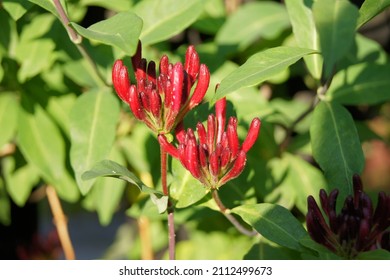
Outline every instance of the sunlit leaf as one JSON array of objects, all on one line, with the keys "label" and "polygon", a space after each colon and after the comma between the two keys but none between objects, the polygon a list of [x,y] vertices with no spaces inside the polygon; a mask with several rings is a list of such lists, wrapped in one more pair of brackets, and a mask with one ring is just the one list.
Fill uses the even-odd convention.
[{"label": "sunlit leaf", "polygon": [[366,105],[373,105],[390,100],[389,87],[390,89],[390,81],[389,77],[390,69],[390,64],[385,64],[383,65],[371,63],[364,63],[360,64],[357,64],[337,73],[334,78],[326,96],[326,100],[333,101],[348,105],[355,105],[359,104]]},{"label": "sunlit leaf", "polygon": [[360,174],[364,166],[364,157],[362,149],[354,122],[351,116],[347,110],[339,104],[322,101],[315,109],[310,130],[313,155],[316,160],[325,174],[328,184],[331,189],[335,188],[339,188],[342,197],[352,193],[352,177],[355,173]]},{"label": "sunlit leaf", "polygon": [[147,0],[141,1],[131,10],[143,19],[143,29],[140,38],[144,46],[167,40],[185,29],[197,19],[203,10],[203,0],[188,0],[184,1],[180,0],[166,0],[162,1]]},{"label": "sunlit leaf", "polygon": [[365,0],[360,8],[359,13],[358,23],[357,25],[358,29],[360,27],[369,21],[388,7],[390,6],[390,0]]},{"label": "sunlit leaf", "polygon": [[71,23],[71,26],[81,35],[91,40],[95,40],[101,43],[117,47],[124,51],[127,55],[132,56],[135,52],[137,47],[138,41],[142,27],[142,20],[137,15],[129,11],[127,12],[121,12],[107,19],[94,24],[87,28],[85,28],[76,23]]},{"label": "sunlit leaf", "polygon": [[0,95],[0,125],[1,129],[0,136],[0,149],[10,140],[12,139],[17,128],[17,120],[19,105],[17,100],[14,94],[10,92],[2,92]]},{"label": "sunlit leaf", "polygon": [[252,56],[241,66],[236,70],[235,70],[222,80],[214,98],[215,101],[238,89],[246,87],[254,86],[261,83],[279,73],[306,55],[314,53],[315,51],[307,49],[282,46],[284,47],[275,47],[258,53]]},{"label": "sunlit leaf", "polygon": [[351,46],[355,35],[355,32],[358,15],[358,10],[356,6],[348,1],[344,0],[319,0],[314,2],[313,7],[313,12],[315,24],[318,32],[322,55],[324,60],[325,70],[325,75],[329,77],[336,63],[347,53]]},{"label": "sunlit leaf", "polygon": [[301,250],[301,246],[299,242],[303,237],[307,236],[307,233],[299,221],[286,209],[278,205],[263,203],[262,204],[246,205],[239,206],[232,209],[232,213],[239,215],[243,220],[249,224],[264,237],[282,246],[295,250]]},{"label": "sunlit leaf", "polygon": [[81,179],[81,175],[92,167],[93,164],[108,157],[115,138],[115,130],[119,115],[119,104],[117,99],[112,95],[110,91],[104,90],[92,90],[80,96],[75,103],[70,114],[71,140],[71,144],[70,157],[72,166],[75,172],[76,180],[82,193],[86,194],[90,189],[95,180],[85,181]]}]

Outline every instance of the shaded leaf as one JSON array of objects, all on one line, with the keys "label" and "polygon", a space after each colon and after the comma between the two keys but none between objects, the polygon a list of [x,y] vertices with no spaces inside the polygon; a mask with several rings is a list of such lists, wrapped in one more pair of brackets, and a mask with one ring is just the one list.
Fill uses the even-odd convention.
[{"label": "shaded leaf", "polygon": [[89,191],[94,181],[83,181],[80,176],[87,170],[91,168],[93,164],[108,157],[114,142],[116,126],[119,116],[119,104],[117,99],[112,95],[110,91],[104,90],[92,90],[82,94],[76,101],[70,113],[71,141],[70,157],[72,166],[74,170],[77,183],[82,193],[85,194]]},{"label": "shaded leaf", "polygon": [[313,155],[316,160],[324,172],[330,188],[339,188],[341,196],[342,197],[352,193],[352,177],[355,173],[360,174],[364,166],[364,157],[362,149],[354,122],[348,111],[343,107],[335,103],[323,101],[317,105],[315,109],[310,130]]},{"label": "shaded leaf", "polygon": [[359,254],[356,258],[360,260],[390,260],[390,252],[384,249],[376,249],[378,250],[364,252]]},{"label": "shaded leaf", "polygon": [[275,47],[258,53],[252,56],[241,66],[236,70],[235,70],[222,80],[218,89],[214,97],[214,101],[215,101],[238,89],[246,87],[254,86],[263,82],[284,70],[304,56],[316,52],[312,50],[292,47],[287,47]]},{"label": "shaded leaf", "polygon": [[131,7],[132,6],[134,1],[124,0],[109,0],[111,1],[103,0],[81,0],[82,4],[86,6],[97,6],[105,8],[109,10],[111,10],[119,12],[124,11],[128,11]]},{"label": "shaded leaf", "polygon": [[334,78],[326,96],[326,99],[330,101],[336,101],[343,104],[350,105],[356,105],[360,104],[367,105],[373,105],[390,100],[389,87],[390,89],[390,81],[389,77],[390,69],[390,64],[381,65],[373,63],[363,63],[361,64],[357,64],[337,73]]},{"label": "shaded leaf", "polygon": [[10,225],[11,223],[11,205],[10,200],[5,190],[2,178],[0,176],[0,223],[6,226]]},{"label": "shaded leaf", "polygon": [[75,201],[79,197],[79,193],[76,184],[66,168],[66,157],[64,140],[58,128],[39,104],[33,102],[28,96],[23,96],[22,103],[22,108],[19,115],[18,122],[18,138],[17,136],[18,145],[29,164],[33,164],[39,172],[42,178],[48,183],[54,186],[60,197],[69,201]]},{"label": "shaded leaf", "polygon": [[144,46],[167,40],[182,31],[195,21],[200,15],[203,10],[203,0],[188,0],[184,1],[178,0],[168,0],[162,1],[146,0],[138,3],[132,11],[142,18],[143,22],[143,29],[140,38]]},{"label": "shaded leaf", "polygon": [[360,8],[359,12],[359,16],[357,24],[357,28],[361,27],[363,25],[390,6],[390,0],[365,0]]},{"label": "shaded leaf", "polygon": [[301,250],[301,246],[298,241],[307,235],[307,233],[300,223],[288,210],[281,206],[267,203],[261,203],[263,204],[244,205],[234,208],[230,211],[240,216],[243,220],[249,224],[257,231],[266,238],[282,246],[295,250]]},{"label": "shaded leaf", "polygon": [[336,63],[347,53],[351,46],[355,35],[355,31],[358,15],[358,11],[357,7],[348,1],[344,0],[320,0],[313,3],[313,12],[315,24],[318,32],[321,49],[325,67],[325,75],[329,77]]},{"label": "shaded leaf", "polygon": [[[320,51],[318,34],[315,25],[313,16],[312,9],[313,0],[309,1],[301,0],[285,0],[286,7],[292,24],[294,38],[296,39],[298,47],[306,48]],[[323,62],[320,54],[314,54],[309,56],[305,56],[304,59],[308,69],[312,76],[317,79],[320,79],[322,71],[322,66]]]},{"label": "shaded leaf", "polygon": [[273,39],[279,35],[284,30],[290,26],[285,7],[278,3],[267,1],[269,2],[253,2],[242,5],[232,15],[228,17],[226,22],[220,29],[216,37],[216,42],[220,45],[225,46],[234,45],[232,46],[238,45],[238,49],[243,49],[247,47],[259,38]]},{"label": "shaded leaf", "polygon": [[70,23],[80,35],[91,40],[95,40],[101,43],[117,47],[124,51],[127,55],[132,56],[136,51],[138,40],[142,27],[142,20],[137,15],[129,11],[127,12],[121,12],[107,19],[94,24],[87,28],[82,27],[76,23]]}]

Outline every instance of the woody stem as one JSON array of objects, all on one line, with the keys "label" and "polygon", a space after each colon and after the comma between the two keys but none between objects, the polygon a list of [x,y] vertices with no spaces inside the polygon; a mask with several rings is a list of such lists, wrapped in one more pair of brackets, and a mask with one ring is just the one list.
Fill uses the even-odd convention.
[{"label": "woody stem", "polygon": [[220,199],[220,198],[217,191],[215,190],[212,191],[212,196],[214,200],[219,208],[221,212],[233,225],[239,232],[245,235],[250,236],[254,236],[258,234],[257,231],[253,230],[249,230],[242,225],[240,223],[233,215],[229,213],[230,209],[226,208],[225,206]]},{"label": "woody stem", "polygon": [[[168,241],[169,259],[174,261],[175,257],[175,236],[174,215],[174,209],[172,204],[170,200],[168,200],[168,210],[167,208],[168,216]],[[160,148],[161,170],[161,177],[163,194],[166,196],[169,196],[169,192],[167,184],[167,154],[163,147],[160,144]]]}]

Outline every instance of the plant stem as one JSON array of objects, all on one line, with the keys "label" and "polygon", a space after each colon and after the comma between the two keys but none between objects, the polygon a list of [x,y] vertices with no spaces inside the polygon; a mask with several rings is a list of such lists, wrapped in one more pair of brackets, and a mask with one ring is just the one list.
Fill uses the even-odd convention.
[{"label": "plant stem", "polygon": [[67,219],[63,212],[61,204],[57,194],[53,186],[46,186],[46,192],[49,203],[54,219],[54,223],[56,227],[62,247],[64,251],[65,257],[68,260],[75,260],[75,255],[72,243],[70,238],[68,229],[67,224]]},{"label": "plant stem", "polygon": [[[175,235],[174,214],[174,208],[170,200],[168,200],[168,206],[167,210],[168,214],[168,241],[169,259],[171,260],[175,260]],[[163,194],[169,197],[169,192],[167,184],[167,154],[165,150],[160,145],[161,172],[161,176],[162,188]]]},{"label": "plant stem", "polygon": [[98,69],[97,65],[88,52],[82,43],[82,38],[74,29],[69,26],[70,22],[68,17],[60,1],[61,0],[53,0],[56,10],[58,13],[61,21],[68,33],[70,39],[75,45],[80,53],[87,63],[87,67],[92,71],[90,73],[98,86],[107,86],[106,82],[104,78]]},{"label": "plant stem", "polygon": [[220,199],[220,198],[217,191],[215,190],[212,191],[212,196],[219,208],[221,212],[234,226],[239,232],[245,235],[250,236],[254,236],[258,234],[257,231],[253,230],[249,230],[247,229],[242,225],[240,223],[234,216],[229,213],[229,209],[225,207],[225,206]]}]

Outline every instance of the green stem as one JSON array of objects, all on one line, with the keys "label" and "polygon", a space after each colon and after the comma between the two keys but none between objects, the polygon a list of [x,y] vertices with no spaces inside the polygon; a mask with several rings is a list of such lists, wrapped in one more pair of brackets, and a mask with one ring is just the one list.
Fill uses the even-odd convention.
[{"label": "green stem", "polygon": [[85,47],[82,43],[82,37],[78,34],[76,32],[73,28],[71,28],[69,19],[60,1],[61,0],[53,0],[56,10],[57,11],[61,21],[68,33],[70,39],[75,45],[80,53],[87,63],[87,67],[91,70],[90,74],[96,83],[99,87],[103,87],[108,86],[103,76],[98,69],[97,65],[93,59],[89,54]]},{"label": "green stem", "polygon": [[220,199],[217,191],[215,190],[212,191],[212,196],[215,201],[221,212],[233,225],[239,232],[245,235],[250,236],[254,236],[258,234],[257,231],[253,230],[249,230],[247,229],[242,225],[240,223],[234,216],[229,213],[229,209],[225,207],[225,206]]},{"label": "green stem", "polygon": [[[168,200],[168,210],[167,208],[168,216],[168,241],[169,259],[171,260],[175,260],[175,235],[174,214],[174,208],[170,200]],[[163,193],[163,194],[169,197],[169,192],[167,184],[167,154],[165,150],[160,145],[161,172],[162,189]]]}]

